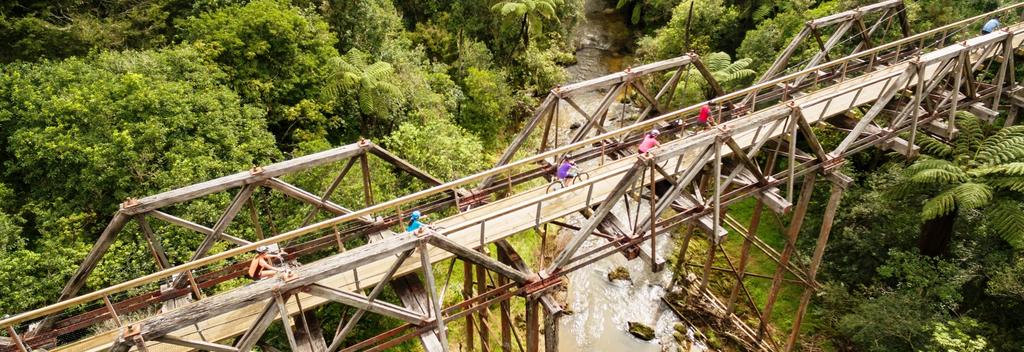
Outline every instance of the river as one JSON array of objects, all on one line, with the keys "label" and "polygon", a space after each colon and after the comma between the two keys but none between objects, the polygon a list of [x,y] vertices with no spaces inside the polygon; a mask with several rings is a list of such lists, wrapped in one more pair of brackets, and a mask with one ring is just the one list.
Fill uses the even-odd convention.
[{"label": "river", "polygon": [[[569,283],[565,307],[573,313],[560,318],[559,350],[564,352],[575,351],[618,351],[643,352],[676,351],[676,343],[672,337],[673,325],[679,321],[661,300],[671,276],[670,267],[660,273],[650,273],[649,264],[639,259],[628,261],[621,255],[612,255],[568,275]],[[567,68],[571,83],[620,71],[633,62],[632,53],[633,36],[626,24],[626,16],[613,10],[615,3],[602,0],[584,0],[584,17],[574,30],[573,38],[576,49],[577,64]],[[655,328],[656,338],[651,341],[643,341],[632,336],[626,329],[629,321],[640,322]],[[594,111],[607,91],[599,90],[577,96],[575,100],[585,111]],[[614,116],[635,111],[631,105],[617,102],[609,109],[609,118],[606,124],[617,127],[618,121]],[[564,127],[583,124],[584,118],[567,106],[560,106],[560,116],[571,116],[563,122]],[[607,274],[620,265],[629,271],[632,281],[608,281]],[[613,211],[626,225],[635,214],[627,211],[621,200]],[[604,239],[592,236],[578,252],[582,253],[605,243]],[[671,248],[670,240],[659,241],[658,251],[664,257]],[[584,220],[580,215],[574,215],[565,220],[578,226]],[[576,131],[563,127],[564,135],[559,138],[566,141]],[[563,231],[558,235],[563,242],[570,235],[571,231]],[[648,210],[643,206],[639,209],[641,218]],[[699,343],[695,351],[702,350]],[[691,327],[689,336],[693,340]]]}]

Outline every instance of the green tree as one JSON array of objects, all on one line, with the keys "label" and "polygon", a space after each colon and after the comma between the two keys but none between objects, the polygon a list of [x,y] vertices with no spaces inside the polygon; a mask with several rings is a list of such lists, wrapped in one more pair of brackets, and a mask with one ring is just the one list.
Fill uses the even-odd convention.
[{"label": "green tree", "polygon": [[[15,273],[38,269],[40,284],[23,288],[39,296],[24,303],[53,300],[69,271],[74,269],[121,201],[222,176],[268,162],[279,155],[259,109],[244,104],[223,82],[228,78],[217,66],[191,47],[185,46],[160,51],[106,53],[54,62],[12,64],[0,70],[0,139],[5,147],[0,153],[3,166],[3,182],[14,192],[14,202],[3,205],[25,219],[20,236],[28,243],[15,256],[3,256],[0,272]],[[90,287],[132,278],[153,268],[134,229],[129,228],[99,267]],[[230,198],[207,197],[192,207],[185,207],[177,214],[201,222],[212,223]],[[188,255],[201,239],[187,231],[165,234],[166,246],[174,261]],[[30,265],[25,263],[41,258],[40,262]]]},{"label": "green tree", "polygon": [[443,180],[450,180],[470,174],[485,167],[485,156],[479,139],[458,126],[442,119],[431,119],[420,125],[409,122],[403,123],[385,140],[385,144],[390,150],[411,163],[422,167],[427,172]]},{"label": "green tree", "polygon": [[372,131],[379,131],[378,126],[382,124],[391,124],[400,107],[405,103],[404,93],[400,88],[400,81],[392,65],[384,61],[370,62],[371,58],[366,54],[358,50],[353,50],[344,56],[331,60],[331,67],[333,71],[324,90],[327,99],[345,107],[355,108],[348,111],[342,111],[351,119],[350,123],[357,123],[363,136],[370,137]]},{"label": "green tree", "polygon": [[511,90],[505,82],[505,78],[499,73],[489,70],[470,67],[462,83],[466,99],[463,103],[458,114],[458,124],[476,134],[488,146],[492,146],[498,141],[497,136],[507,127],[511,110],[514,100],[511,95]]},{"label": "green tree", "polygon": [[175,0],[160,0],[146,1],[130,0],[84,1],[42,0],[36,1],[13,0],[0,3],[0,62],[11,62],[16,60],[33,61],[43,58],[57,59],[88,54],[92,50],[140,49],[155,48],[166,44],[173,32],[170,19],[187,11],[188,7]]},{"label": "green tree", "polygon": [[[331,61],[339,55],[334,46],[337,40],[324,21],[314,14],[307,13],[283,0],[257,0],[244,5],[233,5],[181,21],[181,39],[195,43],[212,57],[228,75],[231,86],[246,102],[262,104],[268,112],[267,118],[271,129],[283,145],[291,145],[295,142],[290,134],[296,124],[317,124],[318,114],[309,114],[309,108],[316,106],[309,99],[316,96],[324,81],[332,72]],[[294,109],[290,120],[287,109],[305,102],[304,112],[313,121],[295,120]]]},{"label": "green tree", "polygon": [[978,322],[968,317],[943,323],[934,323],[932,329],[932,338],[927,347],[920,351],[966,352],[981,352],[989,350],[988,342],[984,336],[970,334],[970,330],[978,330],[979,326]]},{"label": "green tree", "polygon": [[111,213],[122,200],[247,168],[276,154],[258,110],[240,103],[238,96],[221,84],[226,75],[190,47],[182,47],[158,52],[131,52],[102,54],[85,59],[71,59],[61,62],[38,64],[18,64],[7,66],[0,75],[0,139],[5,142],[7,155],[3,159],[7,184],[23,196],[41,200],[61,200],[68,211],[92,210],[105,215]]},{"label": "green tree", "polygon": [[557,20],[556,8],[563,4],[563,0],[504,0],[492,6],[491,10],[506,18],[514,20],[519,23],[519,36],[523,44],[524,48],[528,48],[532,29],[538,32],[543,32],[543,20]]},{"label": "green tree", "polygon": [[391,0],[335,0],[322,2],[318,9],[327,23],[337,35],[338,41],[336,46],[339,52],[347,52],[353,49],[358,49],[371,54],[378,58],[385,44],[402,34],[402,18]]},{"label": "green tree", "polygon": [[[673,9],[671,19],[668,24],[656,31],[654,35],[645,37],[640,40],[638,52],[641,56],[658,60],[681,56],[688,51],[700,53],[707,53],[715,51],[732,51],[734,47],[731,43],[741,36],[740,28],[735,25],[740,16],[740,12],[737,7],[728,4],[723,0],[697,1],[693,8],[693,13],[689,28],[690,34],[687,33],[687,23],[689,16],[690,2],[681,3]],[[689,38],[690,42],[686,42],[685,38]]]},{"label": "green tree", "polygon": [[925,135],[921,135],[920,142],[926,155],[907,168],[909,187],[926,190],[931,197],[923,204],[921,214],[924,222],[919,246],[924,254],[936,255],[945,253],[952,235],[953,224],[958,214],[963,215],[978,213],[986,218],[1003,239],[1018,249],[1024,249],[1024,215],[1021,200],[1024,195],[1024,126],[1010,126],[986,136],[977,118],[968,112],[958,112],[956,122],[961,132],[951,147]]}]

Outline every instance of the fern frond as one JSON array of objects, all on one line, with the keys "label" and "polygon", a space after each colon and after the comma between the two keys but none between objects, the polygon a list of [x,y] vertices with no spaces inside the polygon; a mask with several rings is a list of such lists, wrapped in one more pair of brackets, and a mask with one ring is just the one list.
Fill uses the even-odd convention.
[{"label": "fern frond", "polygon": [[541,14],[545,19],[550,19],[556,16],[555,4],[549,1],[538,1],[536,7],[537,12]]},{"label": "fern frond", "polygon": [[724,69],[730,65],[731,61],[731,57],[727,53],[723,52],[716,52],[700,57],[705,66],[712,72],[716,72]]},{"label": "fern frond", "polygon": [[977,164],[984,166],[989,166],[1016,161],[1024,160],[1024,135],[1020,136],[1008,136],[1001,133],[1003,129],[1000,132],[987,139],[980,147],[974,159]]},{"label": "fern frond", "polygon": [[907,175],[912,175],[924,170],[931,169],[939,169],[952,171],[960,169],[958,167],[948,160],[931,158],[923,156],[904,170]]},{"label": "fern frond", "polygon": [[1024,176],[1024,162],[1012,162],[995,166],[979,168],[971,171],[969,174],[973,176],[1004,175],[1011,176]]},{"label": "fern frond", "polygon": [[1019,251],[1024,249],[1024,210],[1019,202],[1011,200],[1003,200],[995,202],[989,209],[988,215],[989,221],[1001,237]]},{"label": "fern frond", "polygon": [[1004,189],[1022,193],[1024,193],[1024,177],[1014,176],[1006,176],[1002,177],[990,177],[986,179],[986,183],[997,189]]},{"label": "fern frond", "polygon": [[728,74],[732,74],[738,72],[747,68],[753,60],[750,58],[744,58],[734,62],[726,67],[722,71]]},{"label": "fern frond", "polygon": [[725,84],[725,83],[740,82],[751,78],[755,76],[756,72],[752,70],[748,69],[744,69],[728,74],[722,75],[720,78],[718,77],[719,82]]},{"label": "fern frond", "polygon": [[922,158],[917,161],[906,169],[905,172],[910,182],[921,185],[935,185],[956,184],[966,182],[969,177],[965,172],[951,162],[941,159]]},{"label": "fern frond", "polygon": [[962,209],[976,209],[987,205],[992,199],[993,195],[991,186],[979,183],[968,182],[959,185],[952,189],[956,200],[957,206]]},{"label": "fern frond", "polygon": [[934,185],[939,184],[953,184],[966,182],[968,178],[964,172],[958,169],[955,171],[940,169],[928,169],[915,173],[909,178],[913,182],[921,184],[930,184]]},{"label": "fern frond", "polygon": [[386,62],[381,61],[373,64],[367,67],[363,71],[363,75],[364,79],[368,79],[376,82],[384,80],[394,72],[392,65]]},{"label": "fern frond", "polygon": [[944,159],[949,158],[953,155],[953,147],[945,143],[926,134],[922,133],[918,135],[917,143],[925,154]]},{"label": "fern frond", "polygon": [[922,208],[922,219],[927,221],[933,219],[949,214],[956,209],[956,203],[955,196],[953,189],[949,189],[926,201]]},{"label": "fern frond", "polygon": [[978,146],[984,138],[984,133],[979,120],[974,114],[966,111],[958,111],[956,114],[956,122],[955,124],[960,131],[954,145],[955,154],[961,156],[967,156],[972,154],[976,151]]}]

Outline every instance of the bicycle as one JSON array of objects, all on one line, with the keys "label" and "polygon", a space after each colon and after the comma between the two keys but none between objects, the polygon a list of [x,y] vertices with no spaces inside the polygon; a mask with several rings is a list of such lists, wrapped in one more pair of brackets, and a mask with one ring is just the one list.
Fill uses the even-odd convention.
[{"label": "bicycle", "polygon": [[[555,178],[547,185],[545,193],[549,193],[566,187],[565,181]],[[574,179],[573,183],[587,181],[590,177],[589,173],[583,171],[579,171]]]}]

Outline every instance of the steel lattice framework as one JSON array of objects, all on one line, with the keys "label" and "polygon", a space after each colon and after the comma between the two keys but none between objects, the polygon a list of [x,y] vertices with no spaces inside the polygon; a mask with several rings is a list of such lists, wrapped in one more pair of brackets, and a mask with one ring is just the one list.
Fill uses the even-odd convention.
[{"label": "steel lattice framework", "polygon": [[[557,322],[563,308],[549,294],[567,274],[617,253],[649,262],[651,270],[661,270],[665,262],[654,250],[665,235],[687,226],[675,272],[683,272],[687,266],[702,268],[693,299],[704,301],[724,323],[734,326],[753,349],[793,350],[810,297],[819,284],[815,279],[842,195],[850,180],[837,171],[845,158],[868,148],[886,148],[914,158],[919,133],[947,139],[955,137],[955,112],[967,108],[993,121],[1001,111],[1007,112],[1006,124],[1014,124],[1018,106],[1024,105],[1016,80],[1014,56],[1024,40],[1024,24],[1015,24],[983,36],[966,35],[990,16],[1020,11],[1022,3],[949,25],[881,45],[873,45],[870,34],[894,17],[906,28],[902,2],[888,1],[810,22],[804,32],[839,23],[833,39],[855,26],[867,34],[852,54],[818,65],[840,41],[830,39],[807,68],[781,77],[773,77],[786,67],[787,53],[757,85],[726,95],[693,54],[554,89],[493,169],[444,183],[367,141],[267,166],[124,203],[56,304],[0,320],[9,337],[0,341],[0,350],[27,351],[43,345],[57,350],[246,351],[255,347],[270,324],[279,319],[293,351],[378,351],[418,337],[427,351],[448,351],[447,323],[464,318],[468,345],[491,351],[489,317],[492,306],[499,305],[501,350],[510,352],[519,338],[511,327],[510,300],[523,299],[526,304],[526,341],[520,350],[539,351],[542,331],[545,351],[557,350]],[[93,268],[128,222],[136,222],[160,269],[155,273],[76,297]],[[211,296],[203,291],[243,274],[244,264],[231,264],[257,247],[281,243],[296,257],[319,255],[318,259],[295,269],[295,280],[266,279]],[[249,224],[257,226],[258,239],[231,236],[231,225],[260,188],[300,201],[301,225],[263,236],[259,207],[249,206]],[[724,107],[719,125],[693,133],[687,131],[702,104],[676,108],[672,94],[691,64],[710,82],[717,96],[706,103]],[[531,229],[546,236],[548,224],[572,228],[574,234],[554,259],[529,267],[505,239]],[[420,180],[430,188],[383,202],[374,201],[368,163],[370,154]],[[795,244],[818,180],[830,184],[830,196],[809,266],[794,263]],[[173,267],[160,247],[161,239],[148,223],[154,219],[206,235],[190,260]],[[233,192],[232,199],[212,228],[169,214],[166,209],[221,192]],[[744,285],[752,246],[777,263],[765,305],[757,306]],[[787,284],[804,288],[787,341],[775,341],[771,318],[780,289]],[[441,300],[451,283],[437,283],[432,265],[457,257],[464,264],[463,301],[446,306]],[[589,178],[553,191],[533,180],[551,178],[551,168],[567,155],[586,162]],[[376,337],[343,347],[342,343],[366,312],[396,318],[405,324]],[[613,100],[631,88],[645,105],[627,126],[607,131],[604,122]],[[310,310],[330,301],[357,308],[326,343]],[[790,216],[784,249],[776,250],[755,236],[764,209]],[[359,161],[366,207],[353,211],[331,201],[331,196]],[[323,193],[312,193],[285,181],[286,177],[318,166],[342,166]],[[447,215],[422,233],[400,233],[390,230],[412,209]],[[559,113],[566,105],[588,121],[569,140],[559,141]],[[643,132],[655,127],[665,130],[663,147],[647,157],[632,152]],[[757,199],[751,222],[746,226],[727,214],[728,205],[753,197]],[[729,227],[744,238],[739,262],[734,264],[721,245]],[[731,291],[716,293],[707,288],[712,271],[724,271],[736,279]],[[596,111],[585,111],[572,98],[585,90],[606,92]],[[710,243],[704,262],[691,264],[686,251],[693,239]],[[61,337],[111,320],[116,326],[70,342]],[[818,135],[823,128],[844,135],[836,145],[823,145]],[[735,312],[743,304],[756,314],[757,326],[748,326]],[[400,294],[401,304],[382,301],[379,296],[387,284]],[[609,240],[597,248],[581,251],[582,244],[594,235]],[[586,219],[578,228],[559,220],[578,213]],[[206,254],[220,240],[235,246],[212,256]],[[634,210],[622,218],[611,210],[621,201]],[[712,266],[719,252],[730,262],[728,270]],[[869,27],[862,21],[872,13],[881,17]],[[968,38],[946,45],[949,37]],[[366,244],[350,246],[355,237]],[[144,316],[122,321],[129,314]]]}]

